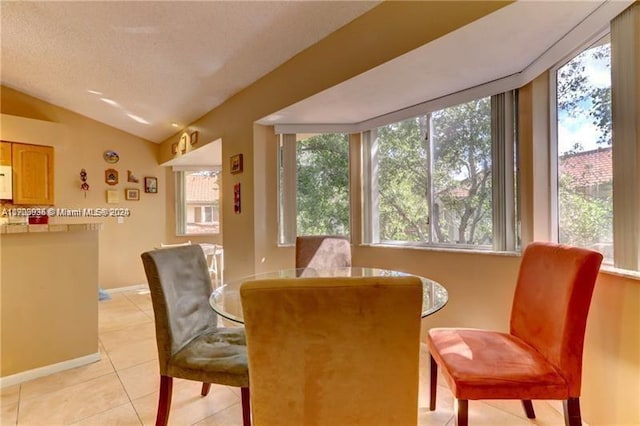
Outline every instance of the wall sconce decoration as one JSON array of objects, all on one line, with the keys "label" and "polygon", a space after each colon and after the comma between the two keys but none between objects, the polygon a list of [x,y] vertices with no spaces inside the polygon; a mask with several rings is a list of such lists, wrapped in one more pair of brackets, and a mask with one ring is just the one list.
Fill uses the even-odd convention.
[{"label": "wall sconce decoration", "polygon": [[240,214],[241,212],[241,184],[237,182],[234,186],[234,213],[236,214]]},{"label": "wall sconce decoration", "polygon": [[109,185],[117,185],[118,183],[118,171],[114,169],[107,169],[105,172],[105,182]]},{"label": "wall sconce decoration", "polygon": [[128,169],[127,174],[128,182],[137,183],[139,182],[139,179],[133,175],[133,173],[129,170]]},{"label": "wall sconce decoration", "polygon": [[238,154],[233,156],[230,158],[230,165],[231,173],[234,174],[242,173],[243,169],[243,156],[242,154]]},{"label": "wall sconce decoration", "polygon": [[183,133],[180,139],[178,148],[181,153],[184,154],[187,152],[188,142],[189,136],[187,133]]},{"label": "wall sconce decoration", "polygon": [[191,146],[196,145],[198,141],[198,131],[195,131],[190,134],[190,142]]},{"label": "wall sconce decoration", "polygon": [[176,155],[178,151],[178,143],[173,143],[171,146],[171,151],[172,155]]},{"label": "wall sconce decoration", "polygon": [[84,192],[84,196],[86,199],[86,195],[90,187],[89,186],[87,182],[87,173],[85,169],[83,167],[80,172],[80,178],[82,182],[81,186],[81,190],[85,191]]}]

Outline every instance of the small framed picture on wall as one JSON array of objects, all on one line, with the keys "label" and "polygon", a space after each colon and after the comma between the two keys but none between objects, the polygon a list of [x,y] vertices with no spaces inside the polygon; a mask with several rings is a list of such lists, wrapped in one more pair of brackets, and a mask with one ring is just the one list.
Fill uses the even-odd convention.
[{"label": "small framed picture on wall", "polygon": [[145,193],[157,193],[158,189],[157,178],[155,177],[145,177],[144,180],[144,189]]},{"label": "small framed picture on wall", "polygon": [[129,188],[125,189],[125,199],[128,200],[136,200],[136,201],[140,199],[140,193],[139,189],[135,188]]},{"label": "small framed picture on wall", "polygon": [[234,174],[242,173],[243,169],[243,156],[242,154],[238,154],[233,156],[230,159],[230,171],[233,175]]}]

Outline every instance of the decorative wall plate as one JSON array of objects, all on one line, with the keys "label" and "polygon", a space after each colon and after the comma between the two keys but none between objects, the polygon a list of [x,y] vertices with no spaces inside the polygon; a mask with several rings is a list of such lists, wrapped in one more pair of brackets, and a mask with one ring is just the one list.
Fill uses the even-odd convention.
[{"label": "decorative wall plate", "polygon": [[106,162],[110,164],[114,164],[118,162],[119,160],[119,155],[114,151],[108,150],[104,152],[103,157]]},{"label": "decorative wall plate", "polygon": [[119,180],[118,177],[118,171],[114,169],[108,169],[106,170],[105,171],[105,182],[109,185],[117,185]]}]

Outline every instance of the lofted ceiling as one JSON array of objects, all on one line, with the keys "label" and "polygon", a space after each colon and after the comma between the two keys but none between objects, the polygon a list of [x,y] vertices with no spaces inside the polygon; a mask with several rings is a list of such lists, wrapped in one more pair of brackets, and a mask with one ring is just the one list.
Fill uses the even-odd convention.
[{"label": "lofted ceiling", "polygon": [[[557,63],[586,42],[607,30],[610,21],[633,1],[602,1],[517,1],[442,37],[353,78],[279,111],[273,113],[258,122],[265,124],[363,124],[359,126],[347,128],[354,131],[367,129],[386,121],[390,122],[416,115],[411,113],[390,113],[433,101],[454,94],[488,83],[497,88],[495,93],[520,87]],[[303,126],[288,126],[299,131],[314,130]],[[384,115],[393,115],[394,120],[384,120]]]},{"label": "lofted ceiling", "polygon": [[6,86],[97,120],[154,142],[161,142],[298,53],[378,4],[373,1],[169,1],[2,1],[0,5],[1,25],[1,83]]},{"label": "lofted ceiling", "polygon": [[[370,1],[203,1],[27,2],[1,1],[1,78],[2,84],[155,142],[161,142],[298,53],[378,4]],[[417,49],[262,119],[263,124],[318,123],[362,123],[389,113],[479,85],[515,76],[534,77],[606,27],[610,19],[631,4],[628,0],[601,1],[518,1]],[[514,87],[523,82],[524,77],[511,83]]]}]

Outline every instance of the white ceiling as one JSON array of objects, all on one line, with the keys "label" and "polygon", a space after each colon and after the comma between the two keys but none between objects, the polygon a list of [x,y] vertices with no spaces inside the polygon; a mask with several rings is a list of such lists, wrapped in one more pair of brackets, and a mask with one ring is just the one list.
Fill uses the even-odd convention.
[{"label": "white ceiling", "polygon": [[[1,1],[2,84],[155,142],[161,142],[296,54],[373,7],[377,2],[313,1],[268,1],[157,2],[117,1],[23,2]],[[265,117],[262,123],[358,123],[455,92],[509,76],[542,71],[604,27],[610,19],[632,2],[623,1],[519,1],[402,56],[298,103]],[[178,122],[179,128],[170,127],[172,122]]]},{"label": "white ceiling", "polygon": [[[378,2],[364,1],[201,1],[195,2],[173,1],[84,1],[52,2],[2,1],[0,5],[1,23],[1,84],[155,142],[161,142],[298,53],[375,6]],[[171,127],[174,121],[179,127]]]},{"label": "white ceiling", "polygon": [[[524,84],[553,65],[590,38],[605,30],[610,20],[629,5],[631,1],[518,1],[419,48],[293,105],[271,114],[259,121],[264,124],[312,124],[361,123],[392,112],[407,108],[484,84],[531,71],[520,78],[513,78],[504,84],[511,84],[510,90]],[[503,84],[501,91],[508,90]]]}]

